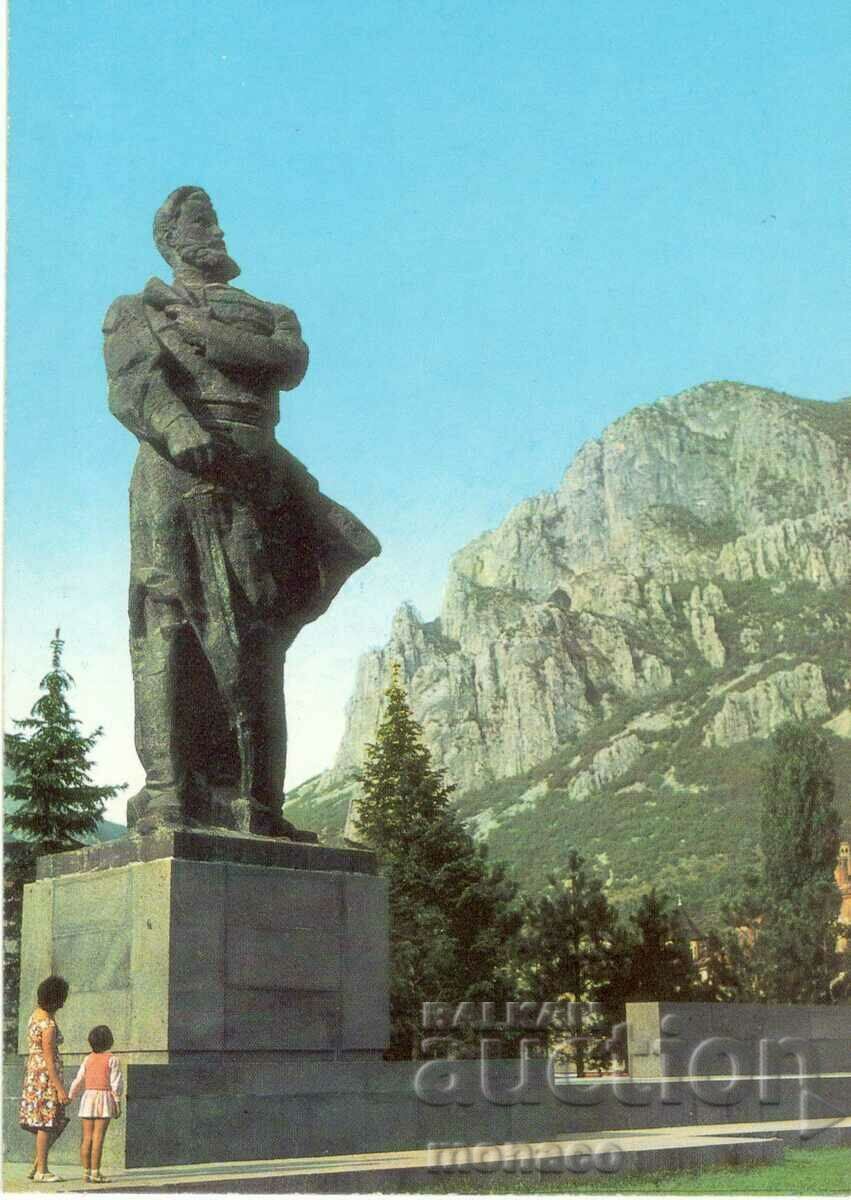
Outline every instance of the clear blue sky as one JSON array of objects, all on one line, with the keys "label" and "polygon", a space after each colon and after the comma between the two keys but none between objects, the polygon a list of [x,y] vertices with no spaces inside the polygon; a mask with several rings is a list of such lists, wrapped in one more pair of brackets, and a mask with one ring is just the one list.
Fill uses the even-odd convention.
[{"label": "clear blue sky", "polygon": [[97,778],[141,783],[134,753],[125,607],[128,550],[126,490],[136,444],[106,409],[100,326],[110,300],[167,271],[150,242],[151,215],[170,189],[191,181],[210,190],[247,290],[296,308],[313,354],[307,379],[284,399],[279,438],[310,466],[326,492],[355,510],[383,540],[384,556],[352,581],[329,615],[302,635],[290,658],[291,784],[331,763],[359,652],[386,639],[392,612],[406,598],[434,617],[450,554],[526,496],[555,485],[578,446],[631,407],[708,379],[733,378],[827,400],[851,393],[851,9],[845,0],[697,2],[550,0],[247,0],[141,4],[136,0],[17,0],[11,17],[7,452],[6,721],[27,711],[47,662],[50,632],[61,624],[80,717],[105,727]]}]

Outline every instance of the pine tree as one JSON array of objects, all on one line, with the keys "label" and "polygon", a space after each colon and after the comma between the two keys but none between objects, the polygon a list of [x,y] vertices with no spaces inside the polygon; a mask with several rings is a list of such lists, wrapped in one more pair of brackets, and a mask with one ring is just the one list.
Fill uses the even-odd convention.
[{"label": "pine tree", "polygon": [[670,899],[654,889],[642,897],[637,910],[630,919],[635,931],[630,954],[630,964],[625,984],[626,998],[631,1001],[683,1001],[697,998],[700,988],[696,967]]},{"label": "pine tree", "polygon": [[87,836],[94,834],[103,815],[105,803],[126,786],[96,786],[89,781],[89,773],[93,765],[89,755],[102,733],[101,727],[86,737],[65,696],[74,680],[60,665],[64,645],[58,629],[52,642],[52,669],[40,682],[41,693],[27,718],[12,721],[19,731],[5,736],[5,759],[15,778],[6,788],[6,795],[18,805],[5,819],[7,828],[24,836],[36,856],[78,848]]},{"label": "pine tree", "polygon": [[774,732],[771,752],[762,774],[760,831],[761,869],[751,881],[731,912],[732,921],[746,932],[739,936],[738,969],[741,978],[740,998],[758,998],[767,1002],[826,1003],[840,962],[836,949],[840,897],[834,876],[839,840],[839,819],[834,802],[835,789],[831,756],[826,737],[805,722],[788,722]]},{"label": "pine tree", "polygon": [[[614,1023],[622,1017],[620,975],[625,947],[615,908],[608,903],[601,881],[587,869],[585,862],[574,848],[568,852],[563,879],[551,873],[547,890],[540,897],[527,901],[523,935],[517,952],[522,976],[527,992],[538,1002],[558,1002],[568,1016],[565,1022],[548,1030],[551,1045],[566,1038],[570,1047],[565,1056],[574,1060],[578,1076],[584,1073],[586,1062],[606,1060],[602,1045]],[[593,1003],[599,1007],[596,1011],[585,1006]]]},{"label": "pine tree", "polygon": [[361,778],[362,794],[357,806],[356,824],[359,838],[377,853],[389,885],[391,954],[391,1056],[417,1057],[422,1003],[430,1001],[500,1000],[509,988],[509,947],[521,919],[515,901],[516,887],[501,867],[488,864],[484,849],[476,845],[451,807],[452,788],[433,766],[401,684],[399,664],[395,664],[375,742],[367,746]]}]

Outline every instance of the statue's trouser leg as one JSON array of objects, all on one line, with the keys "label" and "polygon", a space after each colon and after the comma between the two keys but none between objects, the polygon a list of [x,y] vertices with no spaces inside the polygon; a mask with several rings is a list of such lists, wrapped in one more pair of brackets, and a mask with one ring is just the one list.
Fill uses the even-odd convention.
[{"label": "statue's trouser leg", "polygon": [[233,812],[239,826],[252,832],[267,833],[283,832],[282,812],[286,735],[283,689],[284,640],[270,622],[258,619],[235,581],[222,535],[228,526],[228,510],[221,511],[215,498],[201,492],[187,509],[198,558],[198,574],[203,618],[192,623],[230,717],[239,750],[241,773],[239,795]]},{"label": "statue's trouser leg", "polygon": [[[284,651],[280,637],[267,627],[258,625],[240,630],[238,640],[222,637],[218,622],[208,622],[198,635],[222,697],[230,714],[240,758],[239,799],[236,803],[234,814],[239,827],[257,833],[280,833],[286,754],[286,726],[283,677],[284,671]],[[234,621],[230,630],[239,629]]]},{"label": "statue's trouser leg", "polygon": [[273,833],[281,822],[286,756],[286,725],[284,701],[284,653],[278,639],[272,633],[266,632],[255,638],[242,669],[250,676],[250,693],[246,701],[246,688],[242,688],[235,700],[235,729],[241,757],[240,803],[236,815],[241,826],[257,833]]},{"label": "statue's trouser leg", "polygon": [[177,681],[180,646],[188,631],[178,606],[145,598],[143,628],[131,636],[131,657],[133,670],[135,701],[135,742],[138,755],[146,774],[144,789],[128,803],[128,824],[132,826],[154,824],[181,825],[185,818],[186,792],[189,773],[181,740],[181,725],[177,708]]},{"label": "statue's trouser leg", "polygon": [[[279,640],[272,632],[264,631],[255,640],[243,668],[249,678],[245,681],[250,687],[250,698],[238,713],[238,725],[249,732],[253,747],[253,782],[248,793],[265,805],[280,808],[283,795],[286,753],[286,725],[284,699],[284,654]],[[240,689],[244,695],[249,688]]]}]

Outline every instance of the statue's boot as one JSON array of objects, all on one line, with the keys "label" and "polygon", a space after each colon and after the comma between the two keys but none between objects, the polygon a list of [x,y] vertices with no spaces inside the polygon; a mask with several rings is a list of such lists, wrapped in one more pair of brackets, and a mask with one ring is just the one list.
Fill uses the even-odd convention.
[{"label": "statue's boot", "polygon": [[274,770],[269,736],[243,713],[238,713],[234,725],[241,765],[239,792],[239,798],[233,802],[233,811],[237,826],[241,830],[259,835],[294,838],[296,828],[281,816],[282,795],[280,802],[275,803]]},{"label": "statue's boot", "polygon": [[318,842],[318,836],[310,831],[300,830],[283,817],[281,810],[283,802],[281,743],[276,744],[267,730],[250,721],[244,714],[239,714],[234,724],[239,751],[241,767],[239,798],[233,802],[232,809],[237,829],[261,836],[286,838],[302,842]]},{"label": "statue's boot", "polygon": [[[144,787],[128,803],[128,824],[137,834],[146,835],[159,830],[184,828],[186,824],[180,806],[161,802],[160,797],[152,794]],[[131,804],[134,814],[131,818]]]}]

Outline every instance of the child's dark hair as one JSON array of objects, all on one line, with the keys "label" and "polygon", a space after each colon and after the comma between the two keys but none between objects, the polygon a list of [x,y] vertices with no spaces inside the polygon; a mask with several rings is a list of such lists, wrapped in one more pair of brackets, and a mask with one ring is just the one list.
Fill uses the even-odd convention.
[{"label": "child's dark hair", "polygon": [[108,1026],[100,1025],[92,1029],[88,1036],[88,1041],[92,1049],[96,1053],[100,1053],[108,1050],[113,1046],[114,1040],[112,1032]]},{"label": "child's dark hair", "polygon": [[49,1014],[54,1012],[63,1006],[68,996],[69,986],[66,980],[60,976],[49,976],[39,984],[37,991],[38,1004]]}]

